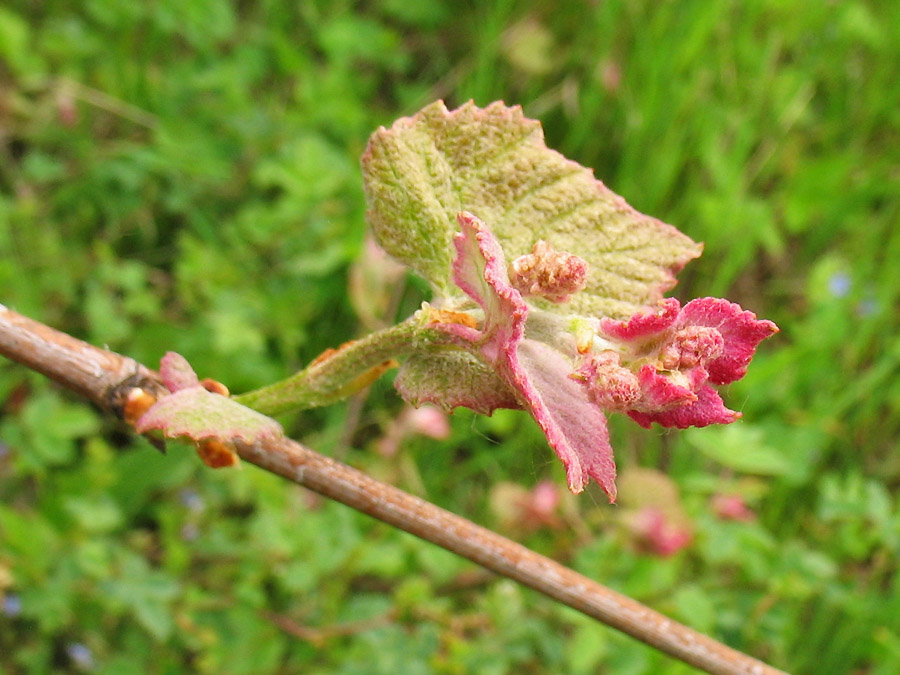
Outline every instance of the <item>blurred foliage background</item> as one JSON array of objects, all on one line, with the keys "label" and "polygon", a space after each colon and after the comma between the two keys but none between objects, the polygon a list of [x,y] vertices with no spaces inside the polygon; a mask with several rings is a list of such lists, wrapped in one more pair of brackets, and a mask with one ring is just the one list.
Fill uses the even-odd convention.
[{"label": "blurred foliage background", "polygon": [[[727,399],[746,419],[729,427],[666,433],[612,420],[622,478],[620,506],[609,507],[600,494],[560,495],[562,470],[530,418],[516,412],[415,422],[384,379],[362,399],[281,419],[297,439],[507,534],[734,646],[796,673],[900,673],[900,451],[900,311],[900,4],[886,0],[701,2],[599,1],[459,3],[419,0],[221,2],[210,0],[8,2],[0,6],[0,303],[152,365],[170,348],[183,353],[199,371],[241,392],[290,374],[324,349],[360,334],[386,293],[391,321],[413,310],[426,291],[416,280],[356,284],[351,305],[347,282],[363,249],[365,222],[358,158],[371,131],[434,100],[519,103],[544,124],[549,145],[587,166],[630,203],[706,243],[706,254],[683,272],[677,296],[724,295],[780,325],[783,333],[764,344],[746,379],[727,390]],[[214,473],[177,445],[164,457],[120,426],[20,366],[0,362],[0,672],[200,673],[687,673],[692,669],[419,541],[252,468]]]}]

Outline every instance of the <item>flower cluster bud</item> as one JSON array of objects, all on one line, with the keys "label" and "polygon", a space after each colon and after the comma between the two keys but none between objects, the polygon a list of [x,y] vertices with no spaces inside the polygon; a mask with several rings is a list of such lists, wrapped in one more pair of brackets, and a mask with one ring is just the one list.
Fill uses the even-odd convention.
[{"label": "flower cluster bud", "polygon": [[740,413],[727,409],[719,395],[709,384],[727,384],[741,378],[758,342],[778,330],[772,322],[757,320],[754,315],[727,301],[714,298],[704,298],[692,301],[682,308],[676,299],[662,300],[655,312],[637,314],[626,321],[601,319],[593,349],[599,351],[583,353],[570,377],[584,385],[590,401],[606,410],[624,412],[641,425],[649,428],[653,422],[666,426],[682,428],[732,422],[740,417]]},{"label": "flower cluster bud", "polygon": [[641,397],[641,387],[637,376],[630,370],[622,366],[620,356],[612,351],[605,351],[591,356],[572,373],[572,378],[583,383],[592,402],[605,410],[624,411],[631,407]]},{"label": "flower cluster bud", "polygon": [[521,256],[510,263],[508,272],[511,286],[526,296],[538,296],[555,303],[562,303],[568,301],[571,295],[585,289],[588,268],[586,260],[576,255],[557,251],[547,241],[539,240],[534,245],[530,254]]},{"label": "flower cluster bud", "polygon": [[660,348],[659,363],[662,369],[669,370],[683,370],[702,365],[706,362],[718,358],[724,353],[725,341],[720,332],[715,328],[703,326],[689,325],[675,332],[671,339]]}]

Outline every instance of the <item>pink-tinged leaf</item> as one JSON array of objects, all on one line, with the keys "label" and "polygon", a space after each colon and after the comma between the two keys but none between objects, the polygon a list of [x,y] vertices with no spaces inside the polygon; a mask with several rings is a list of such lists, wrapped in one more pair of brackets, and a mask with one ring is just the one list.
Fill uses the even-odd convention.
[{"label": "pink-tinged leaf", "polygon": [[706,372],[701,368],[695,368],[689,373],[680,373],[667,376],[658,372],[654,366],[648,364],[643,366],[638,373],[638,380],[642,395],[638,404],[635,408],[652,412],[659,411],[673,407],[687,405],[698,400],[698,396],[695,392],[706,382]]},{"label": "pink-tinged leaf", "polygon": [[742,413],[729,410],[725,406],[719,394],[711,386],[703,385],[696,392],[697,400],[692,403],[657,412],[642,412],[635,410],[630,410],[626,412],[632,419],[645,428],[651,428],[653,421],[665,427],[673,427],[684,429],[692,426],[697,427],[702,427],[714,424],[728,424],[740,418]]},{"label": "pink-tinged leaf", "polygon": [[543,343],[526,339],[519,344],[508,365],[508,377],[545,434],[550,444],[565,466],[569,488],[575,494],[580,493],[593,477],[613,503],[616,497],[615,477],[616,469],[604,414],[598,407],[590,403],[582,386],[569,377],[572,366],[562,354]]},{"label": "pink-tinged leaf", "polygon": [[476,216],[461,212],[458,220],[463,231],[455,237],[457,257],[454,263],[455,283],[484,309],[484,327],[476,343],[481,352],[523,407],[527,408],[543,430],[551,446],[563,462],[571,491],[579,494],[593,477],[613,501],[615,497],[615,468],[604,415],[599,408],[591,404],[583,387],[570,378],[572,363],[557,349],[538,341],[523,339],[528,310],[519,292],[510,285],[503,253],[492,233]]},{"label": "pink-tinged leaf", "polygon": [[631,341],[654,337],[673,326],[678,318],[681,303],[675,298],[667,298],[659,303],[658,309],[654,312],[641,311],[623,322],[607,318],[601,319],[600,328],[603,333],[622,341]]},{"label": "pink-tinged leaf", "polygon": [[675,284],[675,274],[701,251],[701,247],[669,225],[639,213],[594,177],[592,171],[547,148],[539,122],[525,118],[521,109],[496,102],[483,109],[470,102],[451,112],[438,100],[413,116],[397,120],[390,129],[381,128],[372,135],[362,160],[369,221],[381,246],[432,283],[442,297],[458,297],[452,278],[454,220],[459,211],[470,211],[489,223],[509,261],[529,254],[540,239],[555,249],[579,256],[586,264],[585,287],[562,306],[540,297],[533,300],[542,309],[559,314],[624,318],[657,301]]},{"label": "pink-tinged leaf", "polygon": [[279,438],[284,434],[277,422],[226,397],[211,393],[199,386],[180,390],[159,400],[134,425],[139,434],[154,430],[161,430],[165,436],[171,438],[184,438],[196,441],[213,438],[229,442],[239,441],[249,444],[268,438]]},{"label": "pink-tinged leaf", "polygon": [[178,353],[169,351],[165,354],[161,360],[160,365],[160,377],[167,388],[172,392],[176,392],[180,390],[199,385],[200,382],[195,372],[186,359]]},{"label": "pink-tinged leaf", "polygon": [[725,384],[741,379],[746,373],[747,367],[761,341],[778,332],[778,327],[771,321],[757,319],[754,313],[743,309],[738,305],[723,299],[706,297],[693,300],[687,303],[682,310],[679,319],[679,325],[696,326],[705,326],[717,329],[724,339],[724,351],[721,356],[705,364],[711,382],[715,384]]},{"label": "pink-tinged leaf", "polygon": [[521,408],[520,403],[507,384],[492,370],[470,353],[460,350],[444,350],[433,352],[422,352],[411,355],[402,365],[394,384],[403,399],[415,406],[430,402],[448,413],[457,407],[465,407],[481,414],[489,415],[498,408]]},{"label": "pink-tinged leaf", "polygon": [[[273,420],[236,402],[216,391],[224,390],[224,386],[212,381],[201,383],[193,369],[184,357],[174,352],[167,352],[161,360],[160,375],[164,383],[173,393],[158,400],[133,423],[139,434],[158,429],[168,438],[185,438],[201,444],[201,456],[203,452],[203,443],[212,439],[227,443],[239,441],[250,444],[265,438],[276,438],[283,435],[281,427]],[[216,444],[210,444],[207,455],[213,455]]]},{"label": "pink-tinged leaf", "polygon": [[453,264],[455,281],[461,289],[481,306],[485,314],[483,330],[480,339],[482,351],[490,361],[495,361],[514,348],[515,344],[523,337],[528,311],[520,293],[511,286],[508,279],[504,254],[497,241],[483,222],[471,213],[461,212],[457,217],[462,231],[453,239],[458,254]]}]

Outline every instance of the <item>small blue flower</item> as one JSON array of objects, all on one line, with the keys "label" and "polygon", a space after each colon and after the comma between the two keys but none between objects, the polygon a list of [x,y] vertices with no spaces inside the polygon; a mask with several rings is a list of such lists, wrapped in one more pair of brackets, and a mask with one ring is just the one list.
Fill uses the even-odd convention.
[{"label": "small blue flower", "polygon": [[13,593],[5,594],[0,601],[0,611],[4,615],[11,618],[19,616],[22,610],[22,601],[20,596]]},{"label": "small blue flower", "polygon": [[83,643],[69,643],[66,647],[66,654],[78,669],[86,671],[94,669],[95,661],[91,649]]},{"label": "small blue flower", "polygon": [[849,275],[844,272],[837,272],[830,277],[828,283],[829,292],[835,297],[839,298],[847,296],[851,289],[852,285],[852,281]]}]

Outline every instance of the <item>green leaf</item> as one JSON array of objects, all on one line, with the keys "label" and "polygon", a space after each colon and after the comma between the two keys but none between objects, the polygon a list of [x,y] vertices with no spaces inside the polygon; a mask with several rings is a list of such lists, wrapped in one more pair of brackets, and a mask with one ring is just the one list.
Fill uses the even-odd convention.
[{"label": "green leaf", "polygon": [[4,61],[13,72],[20,75],[26,74],[42,68],[39,57],[31,45],[32,39],[31,32],[27,21],[23,17],[11,10],[0,6],[0,60]]},{"label": "green leaf", "polygon": [[22,571],[27,573],[26,579],[42,580],[57,558],[61,545],[60,536],[44,516],[34,512],[20,513],[0,503],[0,540],[5,555],[10,555],[21,567]]},{"label": "green leaf", "polygon": [[547,148],[539,122],[525,118],[521,109],[496,102],[481,110],[470,102],[451,112],[438,100],[412,117],[399,119],[390,129],[380,128],[372,136],[362,160],[370,223],[381,246],[432,283],[439,294],[465,302],[451,280],[452,237],[457,230],[456,214],[464,209],[483,219],[499,241],[509,261],[529,253],[538,239],[547,240],[555,250],[578,255],[589,263],[587,287],[564,306],[538,300],[539,305],[556,313],[625,317],[658,300],[675,282],[674,275],[702,248],[672,227],[637,212],[595,178],[592,171]]},{"label": "green leaf", "polygon": [[682,619],[687,622],[693,627],[707,633],[713,632],[716,621],[716,609],[707,592],[696,585],[690,584],[681,587],[676,590],[672,599]]},{"label": "green leaf", "polygon": [[700,430],[691,429],[685,432],[689,443],[708,457],[721,464],[734,470],[753,474],[782,476],[791,472],[790,459],[781,451],[765,444],[763,430],[744,424],[737,423],[728,426],[707,428]]},{"label": "green leaf", "polygon": [[122,552],[120,563],[120,575],[116,578],[105,581],[101,585],[106,595],[112,600],[130,611],[138,622],[153,636],[159,640],[165,640],[173,631],[172,603],[179,593],[179,584],[163,572],[152,570],[143,559],[130,553]]},{"label": "green leaf", "polygon": [[64,508],[75,520],[81,528],[89,532],[97,533],[110,531],[118,527],[122,521],[122,513],[113,500],[106,495],[101,496],[81,497],[72,496],[64,499]]}]

